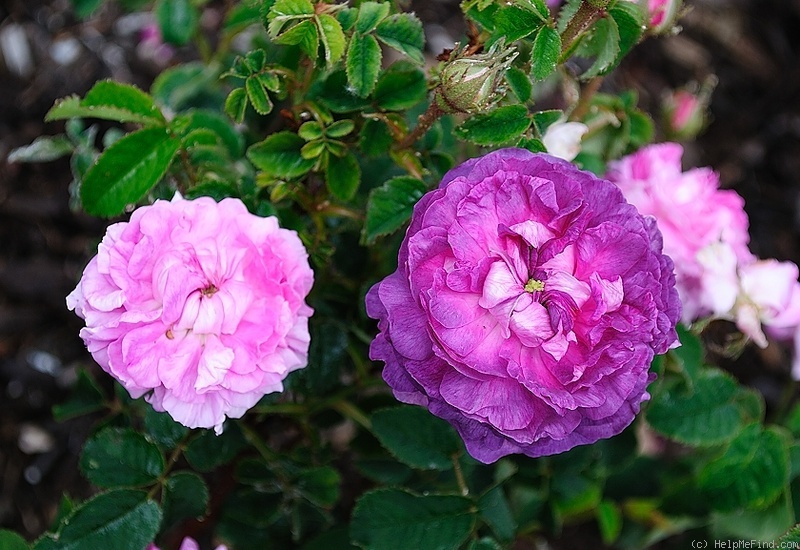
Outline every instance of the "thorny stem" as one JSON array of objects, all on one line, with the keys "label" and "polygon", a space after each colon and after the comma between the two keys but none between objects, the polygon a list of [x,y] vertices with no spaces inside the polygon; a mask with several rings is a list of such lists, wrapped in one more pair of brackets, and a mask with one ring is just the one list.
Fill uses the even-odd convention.
[{"label": "thorny stem", "polygon": [[574,44],[591,25],[605,14],[605,10],[601,8],[597,8],[591,5],[585,0],[568,24],[561,37],[562,45],[562,49],[561,53],[562,57],[571,50]]},{"label": "thorny stem", "polygon": [[592,99],[599,89],[603,81],[603,77],[598,76],[592,79],[582,88],[578,102],[569,117],[570,120],[582,120],[587,113],[590,107]]},{"label": "thorny stem", "polygon": [[434,122],[440,118],[445,113],[434,100],[429,106],[427,110],[419,117],[417,125],[412,132],[406,135],[402,141],[396,145],[395,149],[400,150],[409,148],[420,138],[424,135]]}]

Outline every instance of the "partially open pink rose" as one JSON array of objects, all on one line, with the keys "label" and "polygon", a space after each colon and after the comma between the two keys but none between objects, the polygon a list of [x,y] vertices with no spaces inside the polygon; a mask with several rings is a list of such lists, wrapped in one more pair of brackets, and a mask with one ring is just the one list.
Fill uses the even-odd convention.
[{"label": "partially open pink rose", "polygon": [[267,393],[282,391],[285,375],[306,365],[309,344],[308,319],[312,312],[304,301],[314,282],[306,252],[296,233],[279,227],[276,217],[262,218],[250,214],[239,199],[226,199],[218,203],[206,197],[193,200],[160,201],[133,211],[130,221],[111,225],[76,288],[67,298],[67,305],[87,322],[80,334],[96,361],[136,398],[143,395],[159,411],[166,411],[177,421],[189,427],[214,427],[219,434],[226,417],[238,418]]},{"label": "partially open pink rose", "polygon": [[664,252],[674,260],[679,292],[683,305],[683,320],[688,322],[713,312],[712,303],[717,297],[707,295],[703,279],[706,274],[706,267],[701,260],[699,254],[715,243],[721,243],[729,248],[735,259],[734,265],[743,265],[755,260],[747,245],[749,240],[747,215],[744,210],[744,200],[732,190],[720,190],[718,175],[708,168],[696,168],[684,172],[681,167],[682,147],[674,143],[663,143],[649,146],[610,165],[606,176],[619,186],[628,201],[635,205],[641,214],[654,216],[664,239]]}]

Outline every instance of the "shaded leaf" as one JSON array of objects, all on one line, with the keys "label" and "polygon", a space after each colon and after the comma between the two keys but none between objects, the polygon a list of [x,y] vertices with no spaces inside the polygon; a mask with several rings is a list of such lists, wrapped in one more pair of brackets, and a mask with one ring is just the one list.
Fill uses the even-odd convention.
[{"label": "shaded leaf", "polygon": [[309,0],[276,0],[268,12],[268,32],[273,38],[278,35],[286,23],[296,20],[309,18],[314,15],[314,7]]},{"label": "shaded leaf", "polygon": [[515,67],[510,67],[506,72],[505,77],[512,91],[517,97],[520,102],[524,103],[531,99],[532,91],[532,84],[527,74],[521,70]]},{"label": "shaded leaf", "polygon": [[424,548],[441,550],[458,549],[471,533],[476,519],[469,499],[460,496],[440,495],[418,496],[400,489],[377,489],[364,494],[358,501],[353,512],[351,527],[351,538],[356,544],[368,550],[406,550],[410,548]]},{"label": "shaded leaf", "polygon": [[496,32],[505,37],[507,44],[525,37],[534,32],[542,25],[543,21],[540,16],[533,12],[513,5],[500,8],[497,12],[494,19]]},{"label": "shaded leaf", "polygon": [[230,92],[225,101],[224,110],[227,115],[233,120],[238,123],[242,123],[244,119],[247,105],[247,91],[243,88],[235,88]]},{"label": "shaded leaf", "polygon": [[191,39],[197,30],[200,16],[199,11],[189,0],[158,0],[154,10],[164,42],[180,46],[187,44]]},{"label": "shaded leaf", "polygon": [[147,494],[141,491],[123,489],[109,491],[96,496],[77,507],[73,511],[63,523],[57,534],[47,534],[35,542],[34,550],[87,550],[111,548],[115,550],[141,550],[153,541],[158,531],[161,519],[161,511],[157,503],[147,498]]},{"label": "shaded leaf", "polygon": [[708,464],[699,474],[698,485],[711,501],[715,510],[722,512],[733,511],[742,508],[762,508],[774,502],[788,482],[789,472],[788,450],[784,436],[774,428],[763,429],[760,424],[755,423],[748,426],[732,440],[726,452],[718,459]]},{"label": "shaded leaf", "polygon": [[326,182],[329,189],[333,196],[343,201],[347,201],[353,198],[358,188],[361,177],[361,170],[356,158],[349,152],[341,157],[333,156],[329,156],[326,171]]},{"label": "shaded leaf", "polygon": [[156,481],[166,466],[164,458],[156,445],[150,442],[142,435],[130,429],[125,429],[109,427],[104,429],[90,438],[84,446],[80,461],[81,469],[89,480],[96,485],[103,487],[134,487],[147,485]]},{"label": "shaded leaf", "polygon": [[415,468],[446,470],[452,468],[452,458],[461,452],[461,441],[453,428],[444,420],[432,414],[424,408],[411,406],[401,406],[376,411],[371,418],[373,432],[384,447],[402,462]]},{"label": "shaded leaf", "polygon": [[97,383],[85,369],[78,370],[78,377],[72,389],[69,397],[64,403],[58,404],[53,406],[53,414],[56,420],[60,422],[71,418],[98,411],[104,409],[104,398],[101,390]]},{"label": "shaded leaf", "polygon": [[391,233],[401,227],[411,216],[415,204],[422,197],[426,190],[424,182],[415,178],[405,176],[401,176],[389,180],[380,187],[373,189],[370,193],[367,205],[366,219],[363,232],[363,238],[368,243],[372,243],[379,236]]},{"label": "shaded leaf", "polygon": [[199,518],[205,515],[209,500],[209,490],[202,478],[193,472],[183,471],[171,474],[164,484],[163,508],[164,526],[169,527],[182,520],[192,518]]},{"label": "shaded leaf", "polygon": [[374,96],[375,103],[383,110],[392,111],[407,110],[421,102],[427,97],[427,81],[423,72],[406,62],[398,62],[389,67],[381,74],[375,87]]},{"label": "shaded leaf", "polygon": [[48,162],[70,154],[74,151],[74,146],[66,136],[59,135],[57,136],[41,136],[35,139],[31,144],[14,149],[8,154],[7,162],[11,163],[20,162]]}]

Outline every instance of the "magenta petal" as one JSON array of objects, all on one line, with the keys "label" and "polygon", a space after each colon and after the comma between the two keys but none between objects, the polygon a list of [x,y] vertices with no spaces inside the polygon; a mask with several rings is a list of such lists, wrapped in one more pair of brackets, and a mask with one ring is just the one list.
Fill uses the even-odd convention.
[{"label": "magenta petal", "polygon": [[468,452],[479,461],[490,462],[508,454],[521,453],[534,457],[557,453],[616,434],[631,422],[645,398],[651,359],[676,341],[675,326],[680,312],[671,260],[662,254],[661,237],[653,221],[643,218],[615,186],[554,157],[515,149],[502,149],[460,165],[444,177],[442,184],[419,200],[399,253],[397,271],[372,288],[366,298],[368,315],[378,320],[379,333],[370,349],[370,357],[385,362],[384,378],[400,401],[424,406],[453,425],[464,440]]}]

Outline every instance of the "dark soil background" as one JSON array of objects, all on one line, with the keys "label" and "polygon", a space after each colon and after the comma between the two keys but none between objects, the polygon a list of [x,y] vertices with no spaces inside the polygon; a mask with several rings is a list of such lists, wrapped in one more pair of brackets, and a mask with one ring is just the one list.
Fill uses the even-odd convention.
[{"label": "dark soil background", "polygon": [[[106,224],[69,208],[69,160],[33,165],[7,163],[7,153],[41,135],[62,132],[63,124],[43,123],[44,114],[60,96],[85,93],[97,79],[110,77],[147,87],[161,68],[137,46],[142,20],[129,17],[120,25],[121,8],[108,4],[89,22],[79,22],[72,14],[68,0],[4,0],[0,4],[0,393],[0,527],[16,529],[31,540],[47,529],[57,510],[63,491],[78,499],[90,495],[90,488],[77,471],[78,453],[91,425],[89,418],[59,424],[52,419],[51,406],[67,397],[78,366],[94,367],[78,337],[81,321],[65,309],[65,301]],[[613,77],[612,85],[638,89],[642,106],[656,114],[666,91],[715,75],[718,81],[710,107],[713,120],[697,141],[686,144],[685,167],[709,165],[719,171],[723,186],[737,190],[745,199],[751,224],[752,250],[759,256],[800,262],[800,0],[686,0],[690,10],[681,20],[682,33],[667,38],[649,39],[637,48]],[[773,344],[764,352],[750,347],[738,360],[724,360],[725,367],[764,393],[768,406],[773,408],[792,383],[790,376],[791,350]],[[419,0],[413,7],[425,23],[433,56],[451,39],[459,39],[463,24],[455,0]],[[3,57],[3,45],[8,35],[22,36],[30,54],[27,66]],[[586,533],[566,531],[573,548],[584,547]],[[191,57],[191,51],[178,51],[178,57]]]}]

